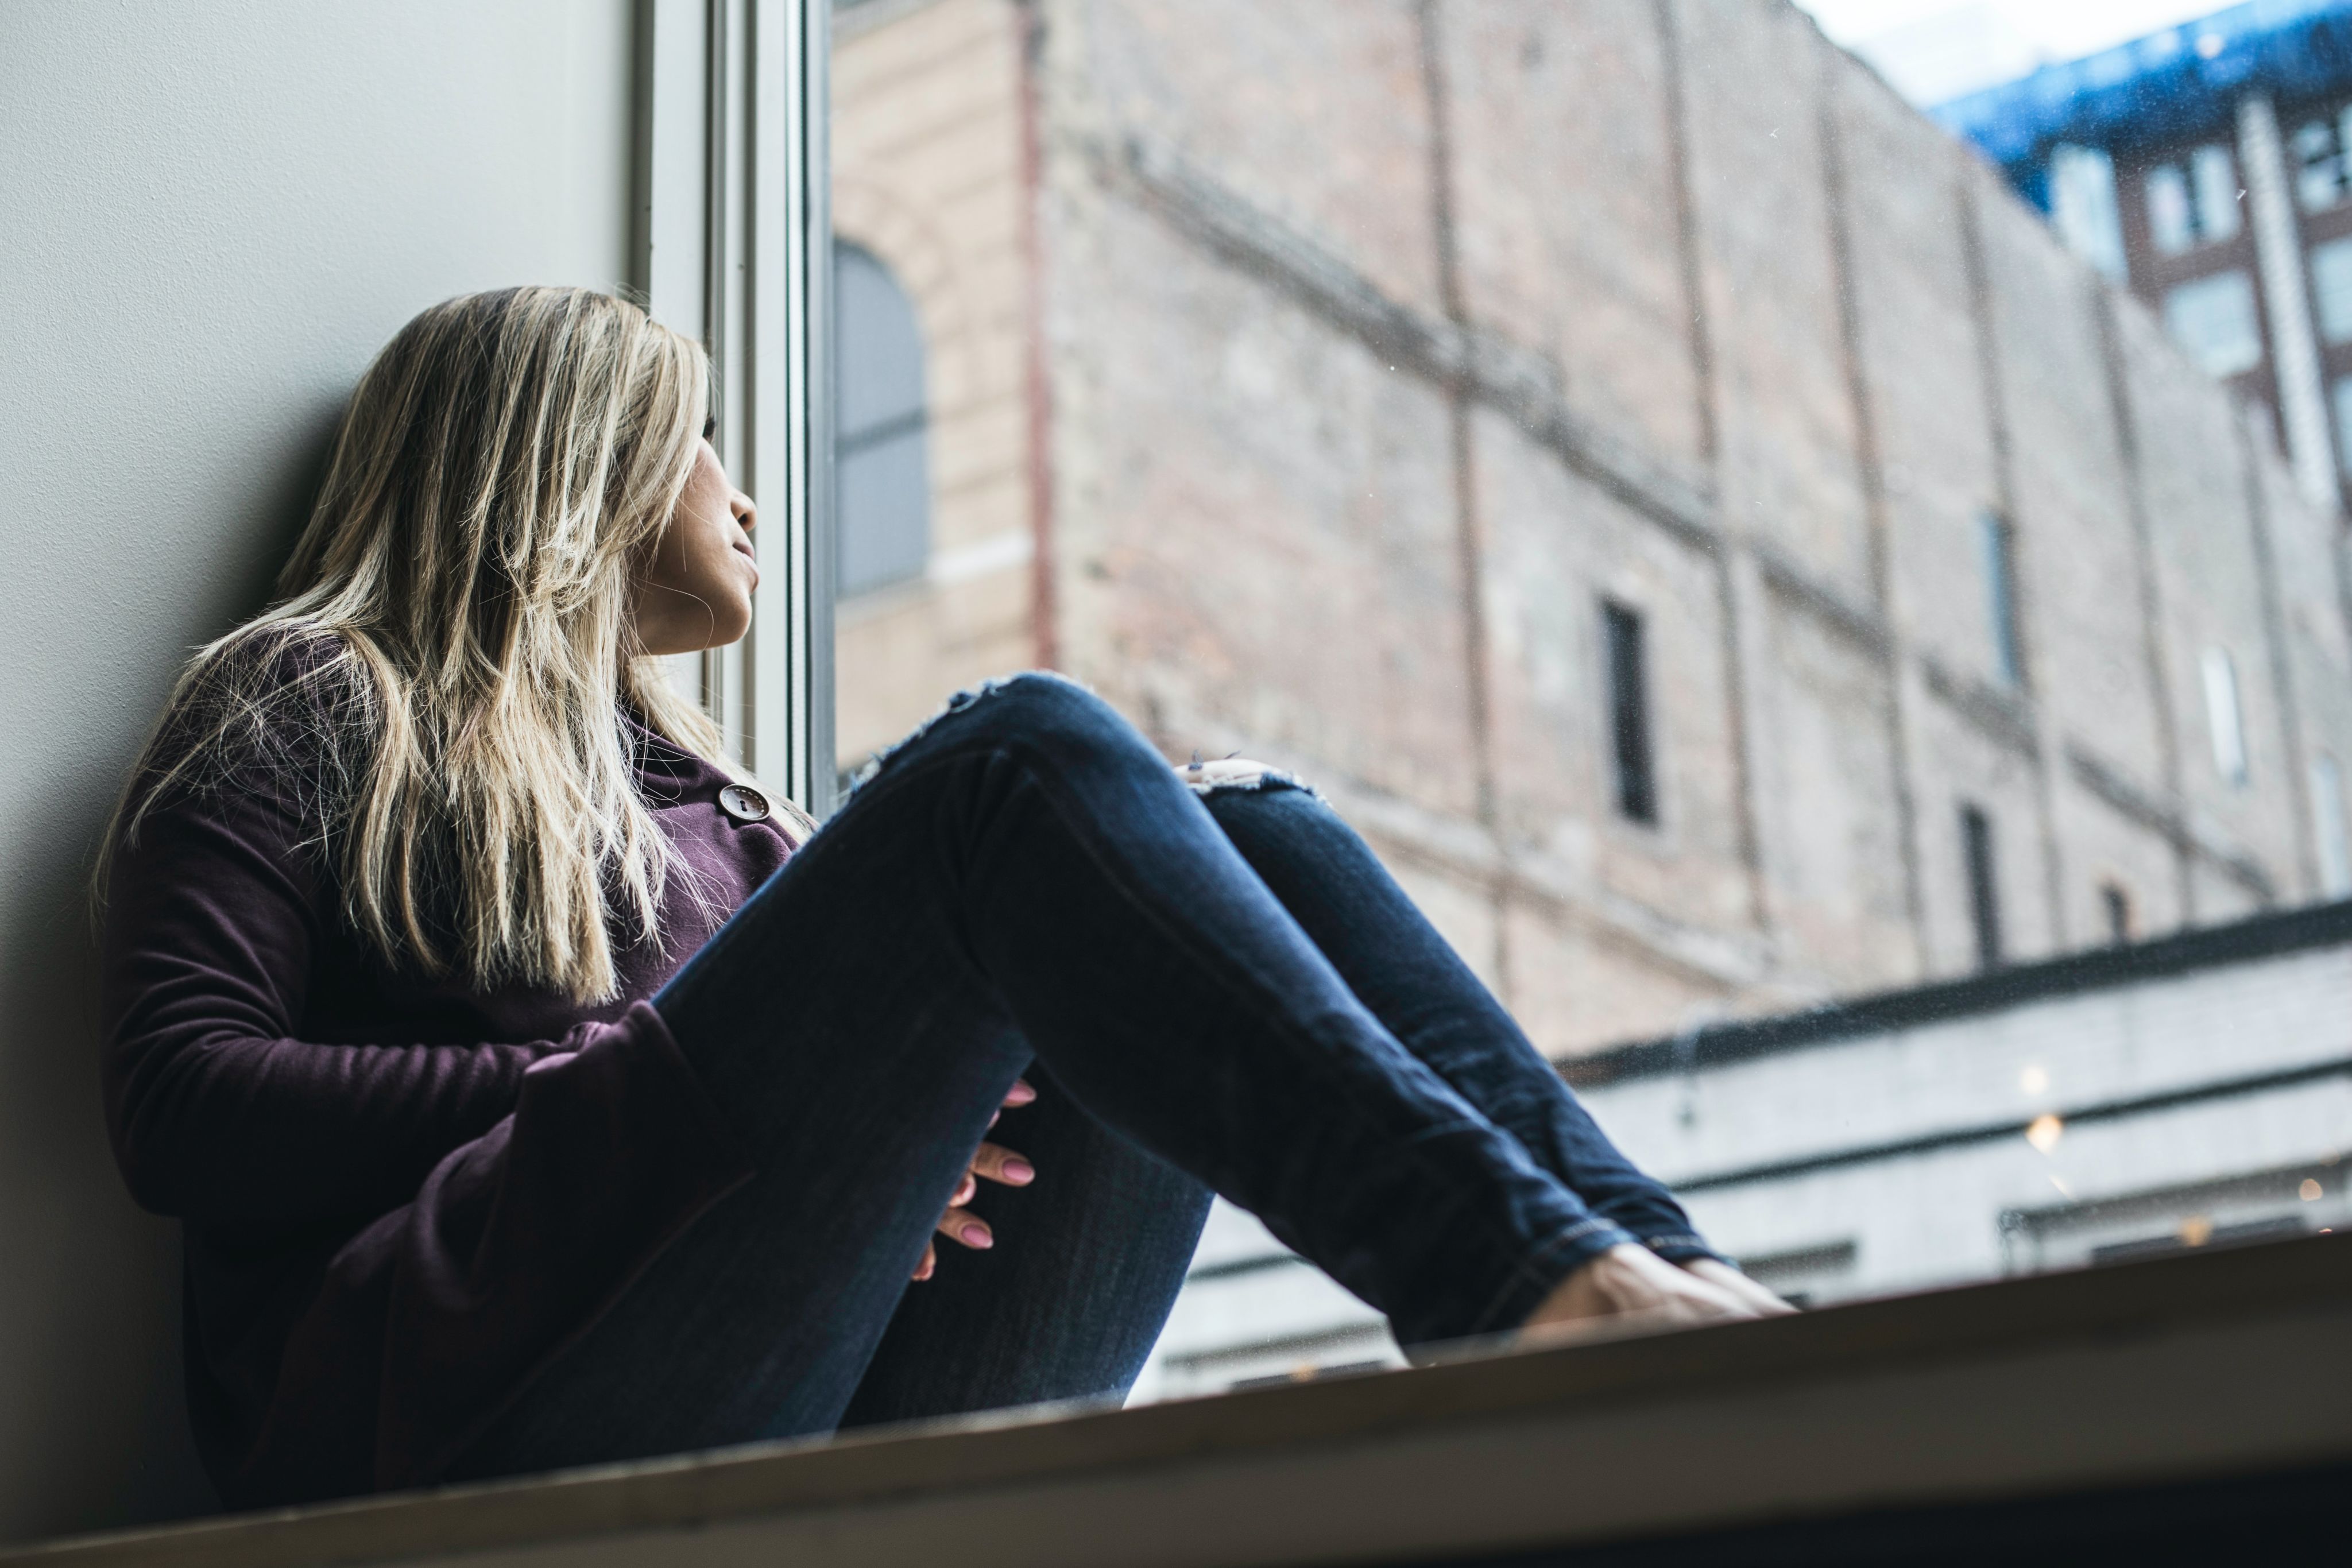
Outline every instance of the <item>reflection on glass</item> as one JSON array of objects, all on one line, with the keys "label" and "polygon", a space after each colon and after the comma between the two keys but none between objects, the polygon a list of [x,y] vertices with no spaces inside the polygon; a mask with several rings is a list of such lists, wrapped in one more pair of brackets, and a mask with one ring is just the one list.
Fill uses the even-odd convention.
[{"label": "reflection on glass", "polygon": [[[2319,1211],[2294,1196],[2346,1143],[2322,1088],[2231,1088],[2311,1065],[2315,1031],[2218,1040],[2201,1022],[2248,1004],[2311,1009],[2352,934],[2304,925],[2260,975],[2231,955],[2226,934],[2334,894],[2321,762],[2352,748],[2352,637],[2335,583],[2339,346],[2329,253],[2352,209],[2305,210],[2305,123],[2332,128],[2352,82],[2326,77],[2294,30],[2230,34],[2191,90],[2134,62],[2189,57],[2199,37],[1916,110],[1786,6],[1756,0],[1407,5],[1360,0],[874,0],[836,16],[836,213],[915,301],[931,378],[935,561],[921,581],[845,620],[839,653],[845,767],[918,720],[951,687],[1040,659],[1086,679],[1174,758],[1242,752],[1301,772],[1347,817],[1632,1155],[1677,1183],[1699,1225],[1776,1288],[1819,1301],[2114,1256],[2206,1218],[2210,1242]],[[1379,1319],[1236,1209],[1219,1209],[1144,1388],[1166,1395],[1395,1357]],[[2308,339],[2273,351],[2263,291],[2308,277]],[[2164,941],[2193,1009],[2152,1000],[2132,945]],[[2277,441],[2240,439],[2241,396],[2278,409]],[[2280,57],[2311,67],[2291,93],[2260,72]],[[2246,94],[2290,108],[2266,133]],[[945,560],[990,563],[950,585]]]}]

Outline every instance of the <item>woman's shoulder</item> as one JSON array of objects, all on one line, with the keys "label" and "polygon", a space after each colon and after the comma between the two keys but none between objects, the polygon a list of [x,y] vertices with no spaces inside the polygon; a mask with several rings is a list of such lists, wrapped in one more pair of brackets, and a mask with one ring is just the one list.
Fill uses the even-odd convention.
[{"label": "woman's shoulder", "polygon": [[170,698],[133,782],[133,792],[159,805],[163,798],[197,798],[222,793],[270,798],[290,806],[314,810],[328,796],[345,794],[373,749],[377,726],[373,685],[351,642],[331,630],[297,623],[247,627],[206,648],[194,658]]}]

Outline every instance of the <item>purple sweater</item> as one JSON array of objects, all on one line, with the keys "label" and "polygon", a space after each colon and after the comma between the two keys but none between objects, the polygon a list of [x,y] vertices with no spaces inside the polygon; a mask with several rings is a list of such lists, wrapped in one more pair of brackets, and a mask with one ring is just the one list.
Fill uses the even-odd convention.
[{"label": "purple sweater", "polygon": [[[708,936],[709,923],[675,876],[663,910],[667,951],[642,942],[619,956],[620,995],[593,1008],[520,985],[488,992],[388,967],[351,930],[293,780],[265,772],[173,800],[150,815],[113,867],[101,948],[105,1104],[118,1164],[142,1206],[184,1221],[186,1354],[192,1420],[208,1469],[232,1506],[259,1506],[426,1483],[550,1360],[578,1337],[666,1244],[749,1173],[648,998]],[[719,904],[735,908],[793,852],[771,821],[740,822],[718,805],[723,774],[646,735],[639,783],[662,828]]]}]

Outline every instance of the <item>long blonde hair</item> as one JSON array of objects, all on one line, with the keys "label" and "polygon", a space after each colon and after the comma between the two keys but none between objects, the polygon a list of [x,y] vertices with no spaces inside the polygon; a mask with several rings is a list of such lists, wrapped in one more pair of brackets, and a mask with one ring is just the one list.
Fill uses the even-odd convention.
[{"label": "long blonde hair", "polygon": [[128,842],[148,808],[168,790],[230,781],[265,747],[294,766],[353,928],[389,962],[464,976],[482,989],[514,982],[555,988],[584,1002],[615,993],[615,940],[660,939],[658,910],[667,878],[688,874],[635,789],[635,750],[621,704],[670,744],[715,761],[721,738],[703,712],[672,689],[634,636],[630,612],[631,575],[672,516],[690,474],[710,399],[704,351],[625,300],[579,288],[526,287],[459,297],[425,309],[397,334],[363,373],[341,423],[320,495],[279,580],[278,603],[197,653],[181,677],[108,840]]}]

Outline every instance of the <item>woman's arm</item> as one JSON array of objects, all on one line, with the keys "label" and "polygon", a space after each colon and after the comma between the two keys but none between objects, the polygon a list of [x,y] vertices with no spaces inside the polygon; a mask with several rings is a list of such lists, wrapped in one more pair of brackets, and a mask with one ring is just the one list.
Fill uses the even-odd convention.
[{"label": "woman's arm", "polygon": [[250,789],[235,779],[200,793],[182,793],[151,810],[112,862],[102,945],[101,989],[106,1109],[116,1156],[136,1201],[152,1211],[242,1229],[274,1230],[332,1218],[373,1217],[407,1200],[439,1158],[511,1112],[525,1068],[579,1041],[388,1046],[320,1044],[293,1038],[304,1008],[315,943],[331,898],[302,813],[258,781]]}]

